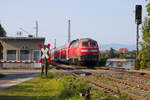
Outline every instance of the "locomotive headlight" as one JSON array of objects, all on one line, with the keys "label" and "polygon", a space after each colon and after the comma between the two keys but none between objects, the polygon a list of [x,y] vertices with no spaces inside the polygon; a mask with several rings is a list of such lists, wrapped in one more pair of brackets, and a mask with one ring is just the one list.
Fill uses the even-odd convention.
[{"label": "locomotive headlight", "polygon": [[82,49],[81,52],[88,52],[88,50],[86,49]]},{"label": "locomotive headlight", "polygon": [[97,52],[97,50],[89,50],[92,52]]}]

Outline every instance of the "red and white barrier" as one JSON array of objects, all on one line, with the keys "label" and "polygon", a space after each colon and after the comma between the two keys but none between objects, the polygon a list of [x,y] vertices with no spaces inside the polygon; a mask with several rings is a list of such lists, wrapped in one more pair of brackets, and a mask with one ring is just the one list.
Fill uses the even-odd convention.
[{"label": "red and white barrier", "polygon": [[18,61],[14,60],[11,60],[7,61],[0,61],[2,63],[42,63],[40,61],[36,61],[28,60],[24,60]]}]

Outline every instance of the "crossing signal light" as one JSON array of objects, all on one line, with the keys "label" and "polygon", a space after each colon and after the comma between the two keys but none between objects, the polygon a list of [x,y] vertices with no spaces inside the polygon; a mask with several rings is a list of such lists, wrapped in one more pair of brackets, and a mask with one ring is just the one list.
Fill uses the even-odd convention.
[{"label": "crossing signal light", "polygon": [[141,24],[142,22],[142,5],[136,5],[136,9],[135,18],[137,24]]}]

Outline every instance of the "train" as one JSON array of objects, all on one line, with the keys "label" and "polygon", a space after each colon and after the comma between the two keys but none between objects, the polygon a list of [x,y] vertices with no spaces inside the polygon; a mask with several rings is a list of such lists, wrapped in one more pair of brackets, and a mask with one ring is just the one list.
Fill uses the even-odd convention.
[{"label": "train", "polygon": [[59,62],[68,64],[83,65],[96,65],[98,61],[99,55],[99,49],[97,41],[94,40],[90,38],[84,38],[82,39],[77,39],[72,41],[65,45],[58,48],[53,48],[55,49],[50,50],[50,56],[52,63],[55,62]]}]

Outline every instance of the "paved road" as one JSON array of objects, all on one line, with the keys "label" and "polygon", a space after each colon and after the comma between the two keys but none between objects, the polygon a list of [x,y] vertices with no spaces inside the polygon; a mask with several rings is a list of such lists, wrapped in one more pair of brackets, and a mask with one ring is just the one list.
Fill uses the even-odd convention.
[{"label": "paved road", "polygon": [[40,72],[40,70],[0,70],[0,73],[6,75],[5,77],[1,78],[0,79],[0,90],[2,90],[8,87],[18,84],[33,78],[33,77],[37,76]]}]

